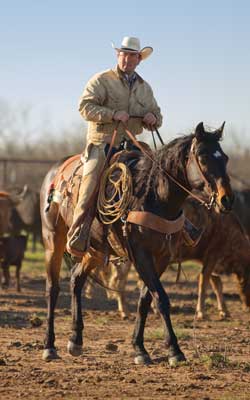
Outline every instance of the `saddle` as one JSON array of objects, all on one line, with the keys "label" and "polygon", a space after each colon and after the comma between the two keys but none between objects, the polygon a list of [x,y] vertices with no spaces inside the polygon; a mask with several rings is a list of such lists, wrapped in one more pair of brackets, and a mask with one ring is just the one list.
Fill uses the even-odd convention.
[{"label": "saddle", "polygon": [[[58,218],[54,218],[52,225],[56,225],[60,213],[68,226],[71,226],[73,218],[74,208],[78,201],[79,194],[82,176],[82,172],[83,162],[80,155],[76,155],[65,160],[58,170],[50,187],[47,199],[47,206],[46,210],[48,213],[52,205],[57,208],[56,213]],[[125,167],[129,175],[129,168],[135,165],[138,160],[139,160],[141,152],[135,149],[130,150],[128,149],[117,152],[113,155],[102,175],[103,176],[107,170],[113,165],[122,164],[126,163],[126,167]],[[88,211],[84,216],[83,221],[84,227],[83,232],[88,232],[91,225],[96,216],[100,220],[96,206],[97,206],[97,195],[96,198],[91,202],[90,207],[87,207]],[[116,254],[125,256],[121,243],[118,243],[118,238],[111,234],[108,228],[110,240],[108,240],[111,246],[117,249]],[[100,181],[100,186],[102,186],[102,177]],[[67,173],[70,165],[70,174]]]}]

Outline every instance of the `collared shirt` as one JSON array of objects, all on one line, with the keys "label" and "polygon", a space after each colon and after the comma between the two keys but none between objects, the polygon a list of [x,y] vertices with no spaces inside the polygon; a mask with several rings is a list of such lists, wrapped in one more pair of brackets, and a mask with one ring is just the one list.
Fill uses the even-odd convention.
[{"label": "collared shirt", "polygon": [[130,88],[131,89],[133,85],[137,78],[137,75],[134,71],[133,73],[129,75],[129,74],[124,73],[122,74],[127,82],[128,82],[128,84]]}]

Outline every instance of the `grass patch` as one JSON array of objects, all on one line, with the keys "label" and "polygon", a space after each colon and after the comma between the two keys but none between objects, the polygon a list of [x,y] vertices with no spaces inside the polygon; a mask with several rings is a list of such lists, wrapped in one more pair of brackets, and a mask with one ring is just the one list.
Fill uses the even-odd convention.
[{"label": "grass patch", "polygon": [[151,340],[162,340],[164,337],[164,329],[162,328],[156,328],[156,329],[148,331],[147,333],[146,331],[145,337],[146,339]]},{"label": "grass patch", "polygon": [[186,329],[179,328],[175,328],[175,333],[177,337],[178,340],[188,340],[193,337],[188,333]]},{"label": "grass patch", "polygon": [[[182,266],[180,280],[183,281],[188,280],[186,281],[192,280],[196,280],[201,270],[201,264],[191,260],[192,261],[186,261],[181,263]],[[169,278],[169,272],[171,272],[172,278],[173,280],[173,274],[177,274],[178,269],[178,265],[177,263],[173,263],[168,266],[168,267],[163,276],[165,275],[167,282]],[[174,281],[176,278],[175,276]]]},{"label": "grass patch", "polygon": [[108,323],[108,319],[109,318],[100,316],[96,318],[95,321],[96,324],[102,326],[102,325],[106,325]]},{"label": "grass patch", "polygon": [[[197,262],[190,260],[192,261],[188,261],[182,262],[182,265],[184,272],[191,272],[196,273],[198,274],[201,270],[201,264]],[[171,264],[177,271],[178,268],[178,264]]]},{"label": "grass patch", "polygon": [[[151,330],[145,334],[145,338],[149,340],[163,340],[165,336],[164,329],[162,328],[157,328],[153,330]],[[191,335],[184,329],[179,328],[175,328],[175,333],[177,337],[178,340],[187,340],[191,338]]]},{"label": "grass patch", "polygon": [[205,355],[201,357],[201,361],[206,365],[208,369],[222,369],[227,368],[232,366],[232,365],[228,358],[224,355],[216,352],[210,355]]}]

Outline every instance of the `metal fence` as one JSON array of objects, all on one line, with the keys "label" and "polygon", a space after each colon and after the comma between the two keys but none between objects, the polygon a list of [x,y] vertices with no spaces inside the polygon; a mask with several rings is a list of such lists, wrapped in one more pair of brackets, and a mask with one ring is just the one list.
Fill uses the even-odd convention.
[{"label": "metal fence", "polygon": [[27,184],[32,188],[37,191],[39,191],[43,180],[51,165],[55,163],[57,160],[19,159],[0,159],[0,189],[5,189],[13,187],[21,187],[26,184]]}]

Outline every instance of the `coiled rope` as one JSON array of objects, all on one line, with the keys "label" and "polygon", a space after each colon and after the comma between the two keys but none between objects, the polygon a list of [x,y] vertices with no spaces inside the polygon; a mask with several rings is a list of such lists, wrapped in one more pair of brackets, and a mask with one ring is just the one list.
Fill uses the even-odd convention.
[{"label": "coiled rope", "polygon": [[111,224],[113,223],[123,216],[124,216],[129,205],[133,191],[132,178],[129,168],[125,164],[117,162],[113,164],[108,168],[104,172],[102,176],[98,198],[97,203],[97,207],[99,214],[101,220],[103,224]]}]

